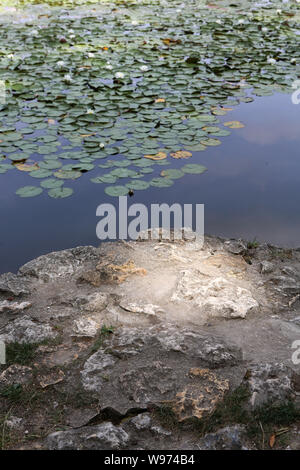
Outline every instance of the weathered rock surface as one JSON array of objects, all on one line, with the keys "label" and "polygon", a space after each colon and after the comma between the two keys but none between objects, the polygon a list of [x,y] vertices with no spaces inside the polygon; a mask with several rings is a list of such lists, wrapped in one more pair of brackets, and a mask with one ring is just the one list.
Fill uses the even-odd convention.
[{"label": "weathered rock surface", "polygon": [[0,302],[0,313],[6,312],[9,313],[17,313],[22,311],[26,309],[27,308],[31,307],[32,304],[29,302],[18,302],[6,301],[7,300]]},{"label": "weathered rock surface", "polygon": [[50,253],[49,255],[40,256],[36,259],[25,264],[19,269],[19,273],[24,276],[31,276],[39,279],[43,281],[47,281],[73,274],[80,268],[82,264],[97,259],[97,249],[91,246],[87,246],[85,247],[78,247],[62,251]]},{"label": "weathered rock surface", "polygon": [[200,439],[198,443],[199,450],[248,450],[253,449],[253,444],[248,443],[248,446],[244,445],[249,441],[247,438],[245,426],[235,425],[236,426],[227,427],[219,430],[215,433],[211,433],[207,434],[204,438]]},{"label": "weathered rock surface", "polygon": [[5,370],[0,374],[0,387],[5,386],[21,384],[25,384],[31,381],[33,372],[31,367],[18,365],[11,365]]},{"label": "weathered rock surface", "polygon": [[15,296],[26,295],[30,293],[30,284],[28,280],[21,276],[11,273],[6,273],[1,275],[0,276],[0,293],[3,293]]},{"label": "weathered rock surface", "polygon": [[[235,348],[227,346],[218,339],[210,338],[186,329],[179,329],[165,325],[148,329],[130,328],[124,328],[115,333],[112,339],[105,342],[106,348],[101,348],[87,360],[81,373],[83,387],[98,394],[101,408],[111,407],[121,414],[125,414],[129,408],[145,408],[149,405],[167,401],[171,403],[179,420],[211,413],[229,388],[229,378],[233,378],[231,372],[231,365],[237,365],[241,357],[241,352]],[[219,368],[223,368],[215,372],[209,371],[206,367]],[[240,373],[240,379],[244,371],[242,366]]]},{"label": "weathered rock surface", "polygon": [[111,423],[104,423],[97,426],[89,427],[85,427],[81,429],[54,433],[48,436],[46,440],[47,448],[51,450],[118,450],[126,448],[129,438],[128,434],[120,427],[115,426]]},{"label": "weathered rock surface", "polygon": [[[245,427],[238,423],[226,427],[226,422],[213,432],[201,437],[190,429],[191,422],[212,419],[215,409],[221,409],[227,398],[240,387],[246,387],[248,394],[241,405],[249,414],[269,403],[299,402],[300,384],[299,365],[292,361],[293,345],[300,337],[300,250],[282,250],[265,244],[250,249],[246,242],[207,237],[203,246],[189,234],[185,240],[156,240],[102,244],[100,248],[80,247],[39,257],[23,266],[17,275],[10,273],[0,276],[0,341],[33,346],[35,352],[32,364],[0,366],[0,385],[7,387],[18,385],[42,392],[48,399],[50,416],[45,416],[45,408],[15,413],[22,418],[22,429],[34,428],[37,435],[49,434],[48,439],[35,442],[37,448],[64,449],[251,449],[256,447],[246,436]],[[52,416],[60,416],[59,433],[53,425]],[[0,413],[5,415],[6,398],[0,398]],[[293,449],[299,434],[293,433]],[[162,420],[165,413],[171,422]]]},{"label": "weathered rock surface", "polygon": [[27,315],[15,320],[8,324],[0,335],[0,339],[6,343],[16,342],[21,343],[38,343],[50,339],[54,339],[57,335],[51,326],[47,324],[39,324],[32,321]]},{"label": "weathered rock surface", "polygon": [[271,364],[267,363],[268,364],[259,364],[251,367],[248,381],[251,395],[250,400],[251,405],[254,409],[262,406],[263,404],[272,402],[273,404],[285,402],[293,398],[295,391],[292,381],[293,373],[292,369],[281,363],[275,363]]}]

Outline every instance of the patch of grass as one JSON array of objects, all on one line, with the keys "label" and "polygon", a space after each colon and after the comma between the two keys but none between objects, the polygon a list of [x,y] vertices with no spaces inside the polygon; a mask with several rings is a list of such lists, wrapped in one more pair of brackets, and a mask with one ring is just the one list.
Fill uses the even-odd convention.
[{"label": "patch of grass", "polygon": [[171,405],[167,404],[162,404],[161,406],[157,407],[156,407],[152,410],[154,414],[163,426],[170,428],[171,427],[180,427],[180,425],[174,412]]},{"label": "patch of grass", "polygon": [[0,417],[0,450],[5,450],[9,444],[11,440],[11,434],[9,430],[6,425],[6,421],[10,415],[11,411],[11,408],[5,415],[1,416]]},{"label": "patch of grass", "polygon": [[61,343],[62,339],[61,337],[53,339],[45,340],[38,343],[23,343],[15,342],[6,344],[6,362],[5,366],[8,366],[14,364],[24,365],[28,365],[32,363],[36,356],[36,353],[39,346],[44,345],[53,346],[57,345]]},{"label": "patch of grass", "polygon": [[27,365],[31,363],[34,359],[36,354],[36,350],[38,346],[37,344],[26,344],[15,342],[13,343],[8,343],[6,347],[6,355],[7,365],[18,364],[23,365]]},{"label": "patch of grass", "polygon": [[271,424],[277,426],[286,426],[291,424],[300,419],[300,409],[296,408],[294,402],[288,400],[288,402],[280,404],[275,405],[271,403],[266,404],[257,410],[254,414],[254,418],[259,421],[263,424]]},{"label": "patch of grass", "polygon": [[249,398],[249,391],[247,385],[241,385],[232,393],[227,395],[210,416],[201,420],[196,418],[192,418],[183,422],[179,422],[172,408],[171,404],[164,404],[151,410],[153,414],[163,426],[173,430],[189,430],[196,433],[201,437],[208,433],[215,432],[219,429],[229,425],[240,424],[245,425],[247,434],[250,440],[255,444],[258,449],[270,449],[269,442],[272,434],[276,435],[275,448],[285,448],[288,444],[288,427],[300,420],[300,409],[296,407],[294,403],[290,401],[281,404],[267,403],[252,413],[245,404]]},{"label": "patch of grass", "polygon": [[250,438],[254,440],[258,448],[264,449],[269,447],[268,443],[272,434],[275,434],[277,448],[281,446],[286,446],[288,443],[288,433],[284,433],[278,436],[277,435],[277,431],[283,426],[287,427],[287,432],[289,426],[296,422],[300,419],[300,409],[291,401],[279,404],[267,403],[259,408],[252,414],[247,427],[247,433]]},{"label": "patch of grass", "polygon": [[0,390],[0,396],[7,399],[12,402],[20,402],[23,396],[23,388],[21,384],[14,384],[5,387]]},{"label": "patch of grass", "polygon": [[253,249],[258,247],[259,246],[259,242],[258,242],[255,237],[253,240],[248,242],[247,245],[247,249]]},{"label": "patch of grass", "polygon": [[282,248],[270,247],[271,253],[271,257],[274,258],[278,258],[282,261],[286,261],[286,259],[292,259],[293,255],[293,253],[292,249],[286,249]]},{"label": "patch of grass", "polygon": [[114,332],[115,328],[114,326],[109,326],[103,325],[98,336],[93,345],[91,349],[92,352],[96,352],[103,344],[104,339]]}]

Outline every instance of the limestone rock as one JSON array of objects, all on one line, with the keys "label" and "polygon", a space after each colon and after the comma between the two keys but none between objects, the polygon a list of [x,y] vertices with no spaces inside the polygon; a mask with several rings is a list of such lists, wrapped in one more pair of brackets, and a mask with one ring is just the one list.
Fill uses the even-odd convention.
[{"label": "limestone rock", "polygon": [[273,263],[266,261],[262,261],[260,264],[260,269],[262,274],[266,274],[270,273],[274,270],[274,266]]},{"label": "limestone rock", "polygon": [[86,318],[82,317],[84,318],[78,318],[80,319],[74,321],[73,327],[73,331],[72,336],[85,337],[95,337],[100,326],[97,322],[90,318]]},{"label": "limestone rock", "polygon": [[17,302],[7,301],[4,301],[0,302],[0,313],[5,313],[3,312],[10,313],[17,313],[22,311],[30,307],[31,307],[32,304],[29,302]]},{"label": "limestone rock", "polygon": [[5,424],[8,428],[16,430],[16,429],[20,429],[22,427],[22,423],[23,419],[22,418],[10,415],[9,418],[6,419]]},{"label": "limestone rock", "polygon": [[49,450],[116,450],[125,448],[129,440],[129,435],[121,427],[114,426],[110,421],[96,426],[88,426],[78,429],[67,431],[61,431],[50,434],[46,440],[46,445]]},{"label": "limestone rock", "polygon": [[81,373],[83,385],[86,390],[99,392],[104,382],[106,376],[105,373],[106,369],[111,368],[117,360],[113,356],[109,354],[105,354],[101,348],[87,360]]},{"label": "limestone rock", "polygon": [[13,385],[16,384],[25,384],[31,381],[33,376],[32,368],[25,366],[15,364],[10,366],[6,369],[0,374],[0,387]]},{"label": "limestone rock", "polygon": [[277,403],[284,402],[292,398],[294,393],[292,383],[293,371],[288,367],[281,363],[270,364],[270,363],[253,365],[250,369],[248,381],[251,394],[250,403],[252,408],[255,409],[268,402]]},{"label": "limestone rock", "polygon": [[192,383],[190,383],[181,391],[176,394],[173,405],[173,409],[178,418],[178,421],[183,421],[186,419],[194,417],[200,419],[210,415],[215,409],[217,405],[223,398],[225,394],[229,389],[229,381],[225,379],[221,379],[216,373],[211,371],[208,369],[192,368],[190,371],[190,375],[193,379]]},{"label": "limestone rock", "polygon": [[1,275],[0,276],[0,292],[15,296],[25,295],[30,294],[29,286],[30,284],[28,280],[21,276],[11,273],[6,273]]},{"label": "limestone rock", "polygon": [[56,252],[41,256],[36,259],[29,262],[22,266],[19,271],[22,275],[31,276],[47,282],[47,281],[70,275],[72,275],[85,263],[98,260],[99,256],[97,249],[91,246],[87,246],[85,247],[79,247]]},{"label": "limestone rock", "polygon": [[[185,401],[184,410],[179,417],[187,416],[188,402],[193,400],[204,408],[208,402],[207,409],[213,409],[215,403],[222,398],[229,385],[227,376],[231,376],[231,365],[236,364],[241,355],[238,349],[227,346],[218,339],[198,334],[188,329],[182,329],[166,325],[162,327],[160,325],[149,328],[123,328],[104,341],[102,347],[87,360],[81,373],[82,384],[85,390],[95,392],[99,397],[99,403],[101,409],[112,408],[122,415],[132,408],[145,409],[150,403],[159,404],[164,401],[179,402],[184,393]],[[202,367],[223,368],[213,372],[203,372],[203,375],[190,372]],[[200,417],[195,407],[194,415]]]},{"label": "limestone rock", "polygon": [[[220,429],[216,432],[207,434],[202,438],[198,442],[197,447],[201,450],[250,450],[245,427],[240,425],[236,425],[234,426],[230,426]],[[250,446],[253,448],[253,445]]]},{"label": "limestone rock", "polygon": [[163,313],[164,311],[160,306],[149,303],[145,303],[141,302],[137,303],[133,302],[128,302],[127,300],[123,299],[119,304],[121,308],[129,312],[147,315],[154,316],[155,316],[160,313]]},{"label": "limestone rock", "polygon": [[183,270],[181,274],[176,290],[173,294],[171,300],[174,301],[183,301],[191,303],[200,309],[204,317],[215,317],[234,318],[238,317],[245,318],[250,311],[258,306],[258,302],[254,298],[251,292],[247,289],[238,285],[235,279],[231,281],[224,277],[210,277],[204,276],[197,270]]},{"label": "limestone rock", "polygon": [[228,251],[233,254],[241,254],[247,250],[247,247],[245,243],[241,240],[226,240],[224,244],[224,248]]},{"label": "limestone rock", "polygon": [[109,302],[109,295],[105,293],[99,292],[96,293],[91,295],[87,297],[87,303],[85,303],[83,307],[85,311],[94,312],[100,312],[106,308]]},{"label": "limestone rock", "polygon": [[41,324],[33,322],[30,317],[26,315],[7,324],[3,331],[5,332],[0,335],[0,340],[1,340],[7,343],[13,342],[26,343],[38,343],[47,339],[54,339],[57,335],[49,324]]}]

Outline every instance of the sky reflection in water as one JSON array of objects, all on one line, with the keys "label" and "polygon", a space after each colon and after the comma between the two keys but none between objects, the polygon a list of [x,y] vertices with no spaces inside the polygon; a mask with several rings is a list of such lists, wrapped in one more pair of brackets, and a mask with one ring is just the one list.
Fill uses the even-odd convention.
[{"label": "sky reflection in water", "polygon": [[[221,120],[241,120],[246,128],[233,130],[230,136],[223,138],[221,146],[208,148],[205,152],[194,153],[187,163],[201,163],[209,169],[203,175],[186,175],[171,187],[161,189],[152,187],[143,191],[135,191],[135,196],[128,199],[129,204],[137,202],[149,205],[153,203],[205,203],[205,233],[229,237],[239,237],[293,247],[300,246],[300,217],[299,213],[300,191],[300,105],[293,105],[289,95],[276,94],[270,97],[258,98],[252,103],[240,105]],[[68,199],[56,200],[48,197],[46,193],[36,198],[22,199],[15,195],[15,191],[20,187],[28,184],[28,175],[13,171],[0,176],[0,216],[1,224],[0,247],[0,272],[15,271],[24,263],[42,254],[79,245],[91,244],[97,246],[99,242],[96,237],[96,207],[103,202],[118,202],[117,198],[110,198],[104,192],[105,184],[92,184],[89,179],[95,175],[90,171],[77,180],[66,185],[76,188],[74,195]],[[172,162],[172,166],[182,166],[182,162]]]}]

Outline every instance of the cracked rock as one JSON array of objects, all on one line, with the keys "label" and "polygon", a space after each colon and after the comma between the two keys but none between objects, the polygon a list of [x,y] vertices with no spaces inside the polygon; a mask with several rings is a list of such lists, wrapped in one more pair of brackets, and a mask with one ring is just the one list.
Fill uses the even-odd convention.
[{"label": "cracked rock", "polygon": [[285,402],[293,396],[292,378],[293,374],[292,370],[288,367],[281,363],[268,364],[261,364],[251,367],[248,380],[251,395],[250,400],[251,407],[254,409],[259,407],[265,403],[271,402],[273,403]]},{"label": "cracked rock", "polygon": [[114,426],[110,421],[96,426],[88,426],[78,429],[67,431],[61,431],[50,434],[46,439],[46,445],[49,450],[117,450],[125,447],[129,440],[129,435],[122,427]]},{"label": "cracked rock", "polygon": [[274,266],[273,263],[266,261],[262,261],[260,264],[260,270],[262,274],[266,274],[270,273],[274,270]]},{"label": "cracked rock", "polygon": [[[99,404],[102,409],[109,407],[124,415],[131,408],[146,408],[150,404],[159,404],[166,401],[177,403],[178,414],[182,420],[190,415],[200,417],[200,408],[204,410],[202,414],[209,412],[222,397],[229,386],[228,378],[231,374],[231,368],[241,356],[239,349],[227,346],[218,339],[201,335],[187,329],[179,329],[166,325],[146,329],[142,328],[123,328],[103,341],[102,347],[86,361],[81,372],[82,384],[85,390],[95,392],[99,397]],[[208,371],[207,366],[213,367],[215,371]],[[207,370],[200,373],[201,366]],[[191,403],[195,404],[194,409]]]},{"label": "cracked rock", "polygon": [[198,442],[197,447],[201,450],[250,450],[246,434],[246,430],[244,426],[238,425],[230,426],[220,429],[216,432],[207,434],[202,438]]},{"label": "cracked rock", "polygon": [[87,246],[85,247],[78,247],[66,250],[55,252],[41,256],[27,263],[20,268],[19,271],[22,275],[31,276],[46,282],[62,277],[72,275],[82,267],[82,265],[90,261],[97,261],[99,256],[97,249],[91,246]]},{"label": "cracked rock", "polygon": [[27,366],[17,365],[15,364],[10,366],[6,369],[0,374],[0,386],[8,386],[16,384],[25,384],[31,381],[33,376],[32,370],[33,369]]},{"label": "cracked rock", "polygon": [[57,335],[49,324],[41,324],[33,322],[30,317],[26,315],[21,318],[9,323],[4,329],[4,333],[0,334],[0,339],[6,343],[17,342],[24,344],[25,343],[38,343],[47,339],[54,339]]},{"label": "cracked rock", "polygon": [[184,301],[195,305],[200,309],[204,318],[215,317],[234,318],[238,317],[245,318],[249,312],[258,306],[258,302],[254,299],[252,293],[247,289],[238,285],[236,280],[231,281],[224,277],[217,277],[211,278],[204,276],[197,270],[185,270],[181,272],[181,276],[176,289],[171,298],[172,301]]},{"label": "cracked rock", "polygon": [[29,302],[20,302],[22,303],[7,301],[4,301],[0,302],[0,313],[17,313],[26,309],[27,308],[31,307],[33,305]]},{"label": "cracked rock", "polygon": [[7,273],[0,275],[0,292],[15,296],[26,295],[30,294],[29,286],[29,282],[21,276],[11,273]]},{"label": "cracked rock", "polygon": [[154,316],[160,313],[163,313],[164,311],[161,307],[149,303],[145,303],[139,302],[140,303],[129,302],[125,300],[122,300],[119,305],[123,309],[129,312]]},{"label": "cracked rock", "polygon": [[79,319],[74,321],[73,330],[72,336],[85,337],[95,337],[99,328],[99,324],[97,322],[90,318],[81,318]]}]

